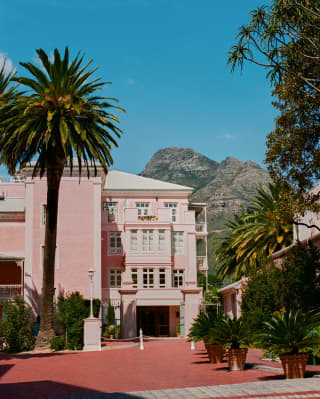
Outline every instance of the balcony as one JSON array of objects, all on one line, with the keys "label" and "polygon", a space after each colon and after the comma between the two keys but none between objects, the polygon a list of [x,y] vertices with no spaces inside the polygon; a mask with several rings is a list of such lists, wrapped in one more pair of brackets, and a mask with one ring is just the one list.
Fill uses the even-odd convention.
[{"label": "balcony", "polygon": [[155,214],[149,215],[138,215],[138,209],[136,208],[126,208],[124,211],[124,223],[127,224],[146,224],[144,223],[151,224],[170,224],[171,220],[170,209],[164,208],[159,208],[157,209]]},{"label": "balcony", "polygon": [[0,303],[2,303],[8,300],[13,299],[17,296],[22,296],[23,294],[23,288],[21,284],[17,285],[10,284],[12,285],[0,285]]},{"label": "balcony", "polygon": [[196,231],[197,235],[207,235],[207,224],[204,222],[197,222],[196,225]]},{"label": "balcony", "polygon": [[208,269],[208,267],[207,256],[198,256],[196,257],[197,265],[197,269],[200,271],[207,271]]}]

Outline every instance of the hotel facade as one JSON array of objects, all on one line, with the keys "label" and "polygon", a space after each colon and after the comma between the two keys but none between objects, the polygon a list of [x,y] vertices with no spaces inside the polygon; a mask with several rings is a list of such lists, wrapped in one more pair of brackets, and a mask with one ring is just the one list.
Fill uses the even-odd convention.
[{"label": "hotel facade", "polygon": [[[78,290],[85,297],[89,297],[89,284],[88,269],[94,268],[94,297],[101,300],[104,311],[109,304],[115,306],[117,322],[121,325],[121,337],[126,338],[136,337],[141,327],[145,335],[158,336],[175,336],[180,329],[182,336],[186,336],[193,320],[198,314],[202,300],[202,290],[197,284],[199,273],[207,274],[207,232],[205,203],[191,204],[188,199],[193,189],[189,187],[164,182],[114,170],[109,171],[107,177],[100,168],[97,176],[88,178],[82,175],[81,180],[75,169],[72,176],[66,168],[61,183],[59,202],[55,276],[55,298]],[[8,183],[0,182],[0,304],[16,295],[21,295],[32,308],[35,316],[40,313],[46,208],[46,178],[32,177],[32,168],[25,168],[23,173]]]}]

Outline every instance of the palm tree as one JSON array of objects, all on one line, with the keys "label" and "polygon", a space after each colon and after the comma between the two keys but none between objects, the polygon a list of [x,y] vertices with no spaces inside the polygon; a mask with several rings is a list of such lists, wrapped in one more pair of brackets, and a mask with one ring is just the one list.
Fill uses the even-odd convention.
[{"label": "palm tree", "polygon": [[6,63],[6,61],[4,61],[1,67],[0,72],[0,113],[8,103],[11,99],[12,100],[15,94],[15,87],[11,86],[10,85],[15,74],[14,70],[7,72]]},{"label": "palm tree", "polygon": [[67,46],[62,59],[59,52],[56,48],[53,61],[50,61],[48,56],[42,49],[36,50],[43,67],[43,70],[31,63],[20,63],[31,75],[31,77],[15,77],[14,80],[31,90],[26,94],[22,94],[5,109],[7,116],[0,123],[2,134],[0,138],[1,155],[0,160],[6,164],[10,172],[14,173],[16,169],[35,159],[33,175],[47,176],[47,221],[45,231],[45,242],[42,289],[42,299],[40,329],[37,339],[37,346],[47,346],[54,333],[53,326],[54,267],[55,257],[59,187],[64,168],[67,163],[72,174],[73,157],[76,156],[80,174],[83,166],[87,169],[88,178],[90,164],[94,169],[96,175],[98,162],[107,174],[107,168],[113,162],[110,152],[112,146],[118,146],[115,137],[120,137],[121,131],[116,125],[119,121],[115,115],[108,112],[112,107],[123,112],[123,109],[112,104],[116,99],[96,96],[96,91],[106,84],[99,79],[89,80],[96,69],[88,70],[91,60],[83,66],[83,56],[79,54],[70,62]]},{"label": "palm tree", "polygon": [[218,275],[223,278],[231,275],[236,278],[240,278],[242,274],[247,274],[251,267],[257,267],[260,261],[274,252],[286,247],[292,243],[292,224],[283,224],[280,214],[279,207],[277,202],[281,195],[281,189],[274,184],[270,184],[265,188],[258,189],[257,194],[250,206],[239,215],[235,216],[234,220],[227,224],[229,231],[223,236],[215,239],[215,255],[218,266]]}]

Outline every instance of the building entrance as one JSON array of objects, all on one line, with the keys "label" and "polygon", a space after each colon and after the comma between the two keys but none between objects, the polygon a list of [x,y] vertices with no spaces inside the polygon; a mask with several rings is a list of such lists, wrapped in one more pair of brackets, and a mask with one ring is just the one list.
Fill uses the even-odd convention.
[{"label": "building entrance", "polygon": [[137,322],[138,334],[141,327],[143,331],[144,336],[145,335],[161,337],[162,336],[164,337],[169,336],[169,307],[152,306],[148,307],[138,306],[137,309]]}]

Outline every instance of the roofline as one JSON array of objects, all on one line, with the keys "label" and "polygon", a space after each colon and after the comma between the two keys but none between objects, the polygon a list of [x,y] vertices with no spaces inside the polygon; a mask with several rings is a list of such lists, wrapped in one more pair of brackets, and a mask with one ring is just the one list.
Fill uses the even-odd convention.
[{"label": "roofline", "polygon": [[310,242],[311,242],[320,237],[320,232],[317,232],[315,235],[309,238],[307,238],[301,241],[297,241],[292,244],[289,246],[282,249],[278,251],[273,253],[271,256],[272,259],[277,259],[282,257],[292,250],[298,243],[301,243],[302,245],[307,244]]},{"label": "roofline", "polygon": [[234,289],[238,289],[241,288],[242,284],[248,279],[245,278],[243,278],[239,280],[220,289],[217,291],[220,293],[226,292]]},{"label": "roofline", "polygon": [[168,189],[170,188],[163,189],[159,188],[155,189],[145,189],[141,188],[133,189],[121,188],[113,189],[103,188],[102,192],[135,192],[140,191],[145,192],[143,191],[150,192],[179,192],[192,193],[193,191],[194,190],[184,189]]}]

